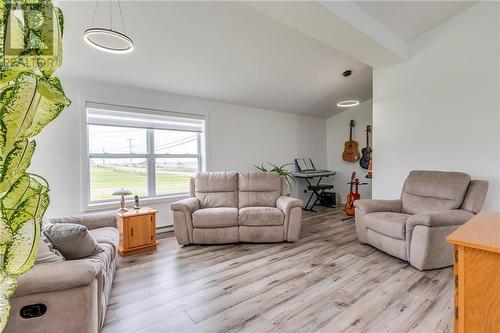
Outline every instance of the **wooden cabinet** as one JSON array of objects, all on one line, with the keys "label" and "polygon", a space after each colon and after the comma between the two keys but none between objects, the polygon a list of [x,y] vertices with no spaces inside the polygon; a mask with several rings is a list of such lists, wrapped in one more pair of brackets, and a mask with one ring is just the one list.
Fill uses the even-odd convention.
[{"label": "wooden cabinet", "polygon": [[155,250],[157,246],[156,233],[156,217],[157,211],[147,207],[142,208],[122,213],[118,213],[118,228],[120,235],[119,251],[122,256],[125,256],[147,251]]},{"label": "wooden cabinet", "polygon": [[454,244],[455,252],[454,274],[455,278],[455,332],[465,332],[469,333],[480,332],[500,332],[500,212],[481,212],[469,221],[447,237],[447,241]]}]

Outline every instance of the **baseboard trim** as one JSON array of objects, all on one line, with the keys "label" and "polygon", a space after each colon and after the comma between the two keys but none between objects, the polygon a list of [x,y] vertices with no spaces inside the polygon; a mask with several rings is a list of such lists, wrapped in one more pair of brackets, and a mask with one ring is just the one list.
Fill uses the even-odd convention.
[{"label": "baseboard trim", "polygon": [[173,225],[169,225],[165,226],[161,226],[156,228],[156,231],[157,235],[164,236],[169,236],[174,234],[174,229]]}]

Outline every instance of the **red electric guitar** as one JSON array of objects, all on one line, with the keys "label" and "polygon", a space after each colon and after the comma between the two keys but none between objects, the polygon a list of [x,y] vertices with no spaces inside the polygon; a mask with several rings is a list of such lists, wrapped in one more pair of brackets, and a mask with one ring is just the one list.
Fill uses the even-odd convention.
[{"label": "red electric guitar", "polygon": [[[353,172],[351,177],[351,181],[349,182],[350,186],[350,192],[347,196],[345,205],[344,206],[344,210],[346,215],[349,216],[354,216],[355,212],[354,201],[360,199],[359,188],[359,180],[356,176],[356,172]],[[354,193],[353,190],[353,186],[354,188]]]}]

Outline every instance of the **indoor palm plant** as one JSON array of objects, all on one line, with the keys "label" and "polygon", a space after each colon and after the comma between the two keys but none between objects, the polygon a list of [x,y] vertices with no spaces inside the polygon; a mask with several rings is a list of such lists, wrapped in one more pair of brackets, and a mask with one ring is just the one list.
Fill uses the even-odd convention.
[{"label": "indoor palm plant", "polygon": [[40,239],[40,227],[42,218],[49,204],[49,188],[47,182],[40,176],[27,172],[37,143],[33,139],[50,122],[57,117],[70,102],[65,96],[59,79],[53,76],[54,71],[62,64],[62,50],[63,16],[61,11],[53,6],[51,0],[34,0],[26,1],[2,0],[1,7],[0,53],[2,57],[0,63],[0,245],[1,266],[0,271],[0,330],[4,329],[8,319],[10,310],[10,298],[16,289],[17,277],[30,269],[34,263]]},{"label": "indoor palm plant", "polygon": [[292,165],[294,164],[292,163],[288,163],[281,165],[276,165],[272,163],[268,162],[265,163],[269,166],[267,168],[264,162],[259,166],[260,165],[255,165],[255,167],[259,170],[263,172],[273,172],[277,173],[282,177],[284,178],[287,184],[289,191],[291,191],[291,184],[292,180],[295,184],[295,180],[292,172],[286,169],[287,166]]}]

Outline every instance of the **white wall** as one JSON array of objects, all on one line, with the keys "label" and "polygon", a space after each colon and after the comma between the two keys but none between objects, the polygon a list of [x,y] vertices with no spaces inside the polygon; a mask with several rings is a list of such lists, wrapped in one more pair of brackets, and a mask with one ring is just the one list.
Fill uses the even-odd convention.
[{"label": "white wall", "polygon": [[374,71],[373,119],[374,123],[374,169],[373,198],[398,198],[406,174],[413,169],[453,170],[467,172],[477,179],[486,179],[491,183],[485,209],[500,209],[500,131],[499,66],[500,28],[499,19],[500,5],[495,2],[480,2],[460,14],[418,38],[412,45],[412,58],[403,64]]},{"label": "white wall", "polygon": [[[223,170],[255,170],[254,165],[267,161],[278,163],[292,162],[297,156],[310,156],[322,167],[326,167],[326,128],[324,119],[299,116],[285,113],[240,106],[154,91],[102,83],[67,79],[63,77],[62,81],[65,91],[73,103],[55,121],[48,125],[37,139],[38,145],[30,170],[47,178],[51,188],[51,204],[47,213],[48,217],[82,214],[82,152],[82,105],[84,97],[117,104],[180,112],[202,114],[207,115],[208,151],[208,169],[212,171]],[[150,205],[160,210],[158,225],[172,225],[172,218],[169,204]]]},{"label": "white wall", "polygon": [[369,185],[359,186],[361,197],[367,199],[371,198],[371,180],[366,178],[367,170],[360,167],[359,162],[347,162],[342,159],[342,153],[344,150],[344,143],[348,140],[349,132],[348,124],[352,118],[355,122],[355,126],[353,130],[353,139],[359,142],[360,150],[366,146],[366,126],[372,124],[372,99],[360,104],[332,117],[327,120],[327,165],[329,169],[338,173],[333,177],[331,183],[335,186],[334,191],[341,194],[342,202],[345,202],[346,195],[349,193],[350,186],[346,183],[351,179],[352,172],[356,172],[357,176],[361,182],[367,182]]}]

